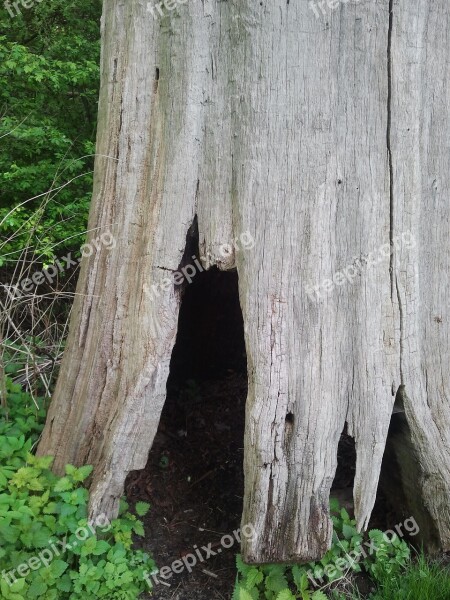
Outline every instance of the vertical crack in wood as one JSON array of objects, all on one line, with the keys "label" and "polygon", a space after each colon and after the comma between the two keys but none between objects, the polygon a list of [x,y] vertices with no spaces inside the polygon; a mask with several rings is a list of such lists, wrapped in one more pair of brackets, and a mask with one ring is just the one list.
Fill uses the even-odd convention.
[{"label": "vertical crack in wood", "polygon": [[391,122],[392,116],[391,112],[392,94],[392,42],[393,20],[393,0],[389,0],[389,20],[388,33],[387,56],[387,77],[388,81],[387,100],[387,126],[386,137],[389,173],[389,187],[390,209],[390,244],[391,248],[390,261],[391,295],[392,302],[394,298],[394,269],[395,265],[394,256],[394,185],[392,152],[391,141]]},{"label": "vertical crack in wood", "polygon": [[394,13],[393,15],[394,0],[389,0],[389,18],[388,33],[387,56],[387,76],[388,80],[387,101],[387,130],[386,135],[389,175],[390,222],[390,244],[391,248],[389,273],[390,271],[391,300],[393,303],[397,300],[399,309],[399,326],[400,330],[399,341],[399,359],[400,381],[401,385],[404,385],[403,365],[403,356],[404,334],[403,310],[400,291],[396,271],[396,260],[394,238],[395,240],[395,205],[394,182],[394,174],[392,152],[392,46],[393,24]]},{"label": "vertical crack in wood", "polygon": [[399,324],[400,328],[399,349],[399,358],[400,378],[400,382],[404,389],[405,381],[404,382],[403,364],[404,337],[404,315],[403,308],[397,276],[396,275],[395,281],[397,297],[399,310]]}]

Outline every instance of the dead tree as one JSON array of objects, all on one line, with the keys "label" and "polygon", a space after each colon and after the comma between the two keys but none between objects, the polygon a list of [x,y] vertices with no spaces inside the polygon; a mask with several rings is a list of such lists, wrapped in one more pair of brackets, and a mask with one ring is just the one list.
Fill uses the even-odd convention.
[{"label": "dead tree", "polygon": [[[337,462],[337,445],[345,423],[356,442],[357,458],[354,498],[358,526],[365,529],[373,507],[395,396],[403,404],[418,472],[416,489],[424,508],[423,527],[433,526],[441,548],[450,549],[449,273],[450,173],[448,142],[450,136],[448,50],[449,0],[371,0],[327,4],[319,12],[305,0],[210,0],[168,1],[159,11],[143,0],[105,0],[102,24],[101,88],[94,189],[89,230],[113,230],[117,243],[113,251],[102,250],[83,260],[65,356],[38,453],[56,455],[55,470],[60,472],[66,462],[94,464],[91,492],[91,511],[115,514],[128,471],[144,468],[162,411],[181,298],[178,285],[167,283],[168,274],[178,275],[197,222],[202,268],[237,269],[247,351],[249,388],[246,411],[244,523],[252,523],[258,535],[244,542],[243,557],[250,562],[303,561],[321,556],[330,544],[329,493]],[[255,242],[252,251],[236,251],[234,241],[247,231]]]}]

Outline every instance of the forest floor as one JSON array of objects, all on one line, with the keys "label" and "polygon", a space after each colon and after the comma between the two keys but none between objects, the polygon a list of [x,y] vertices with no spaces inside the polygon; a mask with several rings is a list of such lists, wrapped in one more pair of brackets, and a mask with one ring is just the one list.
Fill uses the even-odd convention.
[{"label": "forest floor", "polygon": [[[137,539],[137,546],[150,551],[160,569],[180,559],[176,569],[179,573],[171,572],[167,579],[158,576],[151,598],[155,600],[230,600],[236,575],[235,558],[240,549],[233,533],[240,527],[243,493],[243,445],[245,404],[247,385],[245,374],[230,371],[225,377],[199,382],[190,381],[182,387],[170,386],[167,399],[157,434],[145,470],[131,473],[127,481],[126,494],[130,501],[148,501],[152,507],[145,519],[146,539]],[[353,440],[343,434],[338,453],[338,468],[332,492],[348,510],[352,511],[351,493],[354,474],[355,454]],[[387,517],[382,501],[373,515],[373,526],[381,526]],[[223,535],[231,536],[227,540],[228,550],[220,543]],[[183,562],[183,558],[189,563],[197,560],[196,565],[189,570]],[[201,560],[196,553],[196,549],[200,552]]]},{"label": "forest floor", "polygon": [[[156,584],[151,599],[200,600],[230,599],[236,574],[235,556],[240,550],[233,532],[240,528],[243,493],[243,456],[244,414],[247,385],[245,376],[230,372],[227,377],[198,384],[191,383],[185,390],[170,388],[157,435],[145,470],[131,473],[126,486],[127,498],[132,501],[142,500],[151,503],[151,509],[145,518],[146,539],[138,541],[137,545],[150,551],[160,569],[186,556],[186,563],[193,563],[196,547],[203,561],[197,556],[197,563],[190,572],[182,562],[175,570],[184,570]],[[227,550],[220,542],[223,535],[231,535],[234,541],[232,546],[230,537],[226,539]]]}]

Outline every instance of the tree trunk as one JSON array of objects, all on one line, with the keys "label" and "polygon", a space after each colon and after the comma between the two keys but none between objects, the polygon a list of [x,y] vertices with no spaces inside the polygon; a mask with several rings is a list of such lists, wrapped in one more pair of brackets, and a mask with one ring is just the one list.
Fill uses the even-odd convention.
[{"label": "tree trunk", "polygon": [[449,9],[445,1],[382,0],[340,4],[324,16],[305,1],[192,0],[156,17],[143,0],[105,0],[102,24],[102,74],[94,190],[89,229],[113,232],[117,242],[113,251],[102,250],[83,261],[64,360],[38,453],[56,455],[55,468],[59,473],[66,462],[95,465],[91,488],[91,512],[115,515],[127,472],[144,467],[161,415],[181,299],[180,286],[166,281],[194,260],[191,253],[197,227],[202,267],[237,268],[246,342],[249,386],[246,414],[244,523],[252,523],[258,535],[243,542],[244,559],[250,562],[298,562],[322,557],[331,542],[332,527],[328,512],[329,494],[337,463],[337,445],[345,423],[356,442],[355,512],[360,529],[366,527],[373,507],[395,396],[399,388],[420,469],[419,490],[442,547],[450,549],[450,462],[448,277],[450,269],[447,241],[449,224],[449,85],[446,49]]}]

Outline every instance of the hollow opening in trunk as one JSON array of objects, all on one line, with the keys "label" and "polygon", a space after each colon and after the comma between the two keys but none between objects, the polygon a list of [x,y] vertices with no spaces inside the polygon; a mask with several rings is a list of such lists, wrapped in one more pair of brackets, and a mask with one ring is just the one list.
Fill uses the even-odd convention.
[{"label": "hollow opening in trunk", "polygon": [[337,467],[331,490],[330,497],[338,500],[341,507],[345,508],[353,516],[354,512],[353,493],[353,489],[356,467],[356,451],[354,438],[348,434],[346,422],[339,441],[337,455]]},{"label": "hollow opening in trunk", "polygon": [[[185,555],[210,544],[214,553],[203,565],[198,557],[198,565],[191,573],[173,574],[170,585],[212,585],[215,591],[221,590],[221,580],[228,586],[233,579],[235,555],[241,550],[237,540],[228,550],[220,545],[222,535],[232,535],[240,526],[244,491],[243,454],[245,403],[247,392],[247,373],[242,313],[239,302],[237,271],[222,272],[215,268],[197,274],[183,292],[176,343],[172,355],[166,400],[156,437],[145,470],[129,474],[126,493],[133,500],[144,500],[152,505],[146,519],[146,539],[143,545],[151,550],[159,566],[168,565]],[[220,572],[218,580],[204,573],[203,569]],[[227,586],[225,595],[230,594]]]},{"label": "hollow opening in trunk", "polygon": [[[397,524],[403,522],[412,515],[407,513],[413,507],[416,515],[418,506],[412,504],[408,498],[413,498],[417,491],[418,472],[415,466],[416,459],[403,409],[397,402],[396,407],[392,416],[387,441],[375,503],[367,529],[379,529],[383,531],[389,531]],[[337,468],[331,490],[330,497],[338,500],[341,505],[354,517],[354,508],[353,491],[357,457],[355,441],[348,433],[346,422],[340,438],[337,455]],[[408,474],[405,481],[403,470]]]},{"label": "hollow opening in trunk", "polygon": [[439,550],[439,535],[422,496],[420,482],[422,478],[419,461],[412,439],[409,425],[402,405],[392,414],[381,470],[379,488],[377,499],[374,509],[374,515],[384,514],[384,527],[391,530],[397,526],[397,533],[419,548],[423,545],[431,553]]}]

